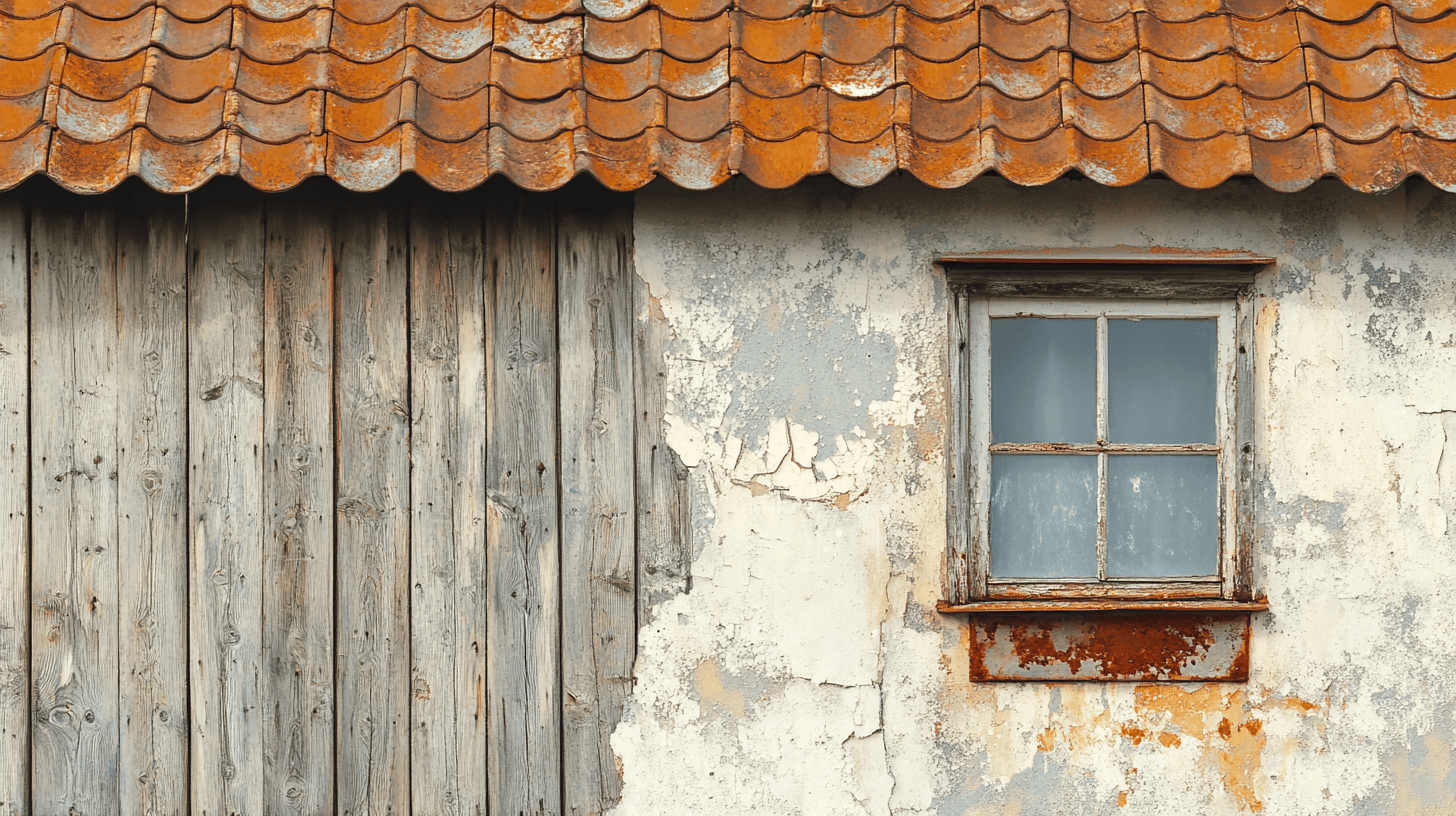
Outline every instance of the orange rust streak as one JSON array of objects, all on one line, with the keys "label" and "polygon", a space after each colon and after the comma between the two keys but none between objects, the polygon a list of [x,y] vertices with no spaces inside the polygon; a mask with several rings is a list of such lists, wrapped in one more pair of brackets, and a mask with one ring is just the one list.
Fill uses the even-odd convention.
[{"label": "orange rust streak", "polygon": [[1087,637],[1070,644],[1066,649],[1058,649],[1053,645],[1049,628],[1033,633],[1026,626],[1014,627],[1011,632],[1012,642],[1023,668],[1030,664],[1049,665],[1055,662],[1066,663],[1074,674],[1079,673],[1082,662],[1096,662],[1103,677],[1154,677],[1177,675],[1186,664],[1205,653],[1214,644],[1211,631],[1195,619],[1150,624],[1136,619],[1117,618],[1086,623]]}]

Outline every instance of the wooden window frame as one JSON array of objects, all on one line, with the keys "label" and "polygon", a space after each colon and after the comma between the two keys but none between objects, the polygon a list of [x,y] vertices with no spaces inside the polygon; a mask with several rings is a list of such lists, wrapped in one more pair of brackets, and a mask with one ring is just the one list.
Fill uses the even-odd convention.
[{"label": "wooden window frame", "polygon": [[[1262,609],[1267,605],[1253,596],[1252,576],[1254,435],[1254,319],[1252,293],[1256,273],[1274,259],[1240,251],[1119,250],[1008,251],[939,258],[948,290],[950,357],[947,405],[953,406],[947,443],[947,580],[942,612],[1120,609]],[[1021,302],[1029,314],[1084,312],[1090,315],[1157,311],[1220,316],[1220,388],[1225,390],[1219,401],[1220,546],[1219,575],[1210,580],[1149,579],[1133,581],[1077,580],[994,580],[989,577],[989,408],[984,399],[989,390],[989,319]],[[1226,346],[1224,319],[1233,324]]]}]

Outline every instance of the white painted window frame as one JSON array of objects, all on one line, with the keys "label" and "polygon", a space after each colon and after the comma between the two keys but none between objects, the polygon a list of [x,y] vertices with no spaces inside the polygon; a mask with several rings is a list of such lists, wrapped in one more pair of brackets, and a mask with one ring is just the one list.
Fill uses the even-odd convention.
[{"label": "white painted window frame", "polygon": [[[942,259],[951,307],[948,400],[952,416],[947,442],[947,579],[945,609],[981,602],[1068,600],[1122,602],[1145,609],[1147,604],[1196,604],[1219,600],[1238,604],[1252,599],[1253,355],[1252,285],[1254,272],[1270,261],[1247,253],[1181,254],[1163,252],[1112,259],[1059,258],[1044,252],[1028,263],[1019,255],[998,254]],[[1219,479],[1219,575],[1196,578],[1106,579],[1104,532],[1099,532],[1099,577],[1073,580],[993,578],[989,575],[990,445],[990,319],[1014,316],[1097,318],[1099,326],[1098,393],[1100,420],[1105,421],[1106,379],[1105,338],[1107,318],[1210,318],[1218,320],[1216,439]],[[1105,474],[1099,466],[1099,518],[1105,518]],[[1105,427],[1099,427],[1099,438],[1106,440]],[[1106,452],[1094,452],[1105,463]]]}]

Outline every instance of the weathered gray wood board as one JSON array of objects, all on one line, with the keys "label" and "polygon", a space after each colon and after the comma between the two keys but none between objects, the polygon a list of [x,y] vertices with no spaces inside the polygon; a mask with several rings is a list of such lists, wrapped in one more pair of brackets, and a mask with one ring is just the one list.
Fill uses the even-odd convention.
[{"label": "weathered gray wood board", "polygon": [[27,544],[29,536],[29,407],[28,403],[29,335],[28,271],[25,199],[19,193],[0,199],[0,815],[20,816],[29,812],[29,667],[28,650],[30,581]]},{"label": "weathered gray wood board", "polygon": [[666,442],[663,418],[667,412],[665,357],[669,334],[666,318],[644,282],[634,277],[634,340],[636,508],[637,584],[638,624],[643,627],[652,621],[657,605],[690,588],[691,540],[688,471]]},{"label": "weathered gray wood board", "polygon": [[558,519],[556,295],[552,214],[547,201],[521,195],[506,195],[492,202],[487,211],[486,242],[487,282],[486,376],[488,657],[490,812],[498,814],[561,814],[560,593],[560,553]]},{"label": "weathered gray wood board", "polygon": [[410,669],[409,548],[409,393],[406,209],[381,197],[339,210],[335,230],[335,355],[334,414],[338,484],[335,513],[337,619],[337,789],[339,813],[351,815],[408,815],[410,807],[409,694]]},{"label": "weathered gray wood board", "polygon": [[48,190],[32,208],[31,269],[33,379],[31,384],[32,650],[33,757],[31,786],[35,811],[98,815],[114,811],[118,800],[119,702],[117,551],[117,305],[114,216],[111,196],[73,200]]},{"label": "weathered gray wood board", "polygon": [[0,195],[0,815],[243,816],[282,814],[585,816],[610,809],[622,787],[609,741],[630,693],[638,620],[686,584],[688,555],[686,472],[662,441],[664,327],[632,270],[630,199],[580,185],[556,197],[527,194],[501,183],[458,197],[407,184],[375,196],[348,195],[325,184],[270,196],[221,180],[183,199],[131,185],[112,195],[78,198],[46,186]]},{"label": "weathered gray wood board", "polygon": [[125,191],[117,205],[116,252],[119,326],[117,356],[119,450],[117,467],[118,507],[120,690],[120,813],[126,816],[157,816],[187,813],[186,783],[188,760],[187,663],[187,382],[185,217],[182,199],[158,194],[138,185]]},{"label": "weathered gray wood board", "polygon": [[270,579],[262,573],[264,460],[263,283],[264,241],[263,196],[236,184],[214,184],[190,197],[188,314],[189,380],[188,390],[189,534],[189,640],[191,752],[190,793],[193,813],[202,816],[250,815],[263,813],[264,773],[261,736],[263,727],[262,646],[263,587]]},{"label": "weathered gray wood board", "polygon": [[267,201],[264,291],[264,451],[265,528],[263,542],[264,811],[268,813],[328,814],[333,810],[334,667],[333,662],[334,445],[332,422],[333,342],[332,218],[312,188],[292,197]]},{"label": "weathered gray wood board", "polygon": [[480,210],[476,205],[421,191],[410,216],[410,363],[412,450],[410,557],[411,580],[412,720],[411,728],[413,809],[420,816],[485,813],[488,801],[486,654],[487,615],[485,533],[485,321]]},{"label": "weathered gray wood board", "polygon": [[577,816],[600,813],[619,799],[621,783],[609,741],[631,688],[636,626],[635,479],[633,431],[632,328],[630,210],[604,196],[583,196],[563,202],[557,229],[558,319],[560,370],[562,599],[563,749],[565,812]]}]

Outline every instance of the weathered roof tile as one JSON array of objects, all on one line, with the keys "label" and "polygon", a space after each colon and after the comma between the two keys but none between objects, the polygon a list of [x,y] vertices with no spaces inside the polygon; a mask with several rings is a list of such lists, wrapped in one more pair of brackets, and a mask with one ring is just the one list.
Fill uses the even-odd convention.
[{"label": "weathered roof tile", "polygon": [[45,53],[55,42],[58,27],[64,12],[56,11],[46,16],[32,19],[0,17],[0,57],[9,60],[27,60]]},{"label": "weathered roof tile", "polygon": [[550,189],[583,172],[626,190],[660,175],[689,188],[712,187],[737,172],[766,187],[782,187],[819,172],[862,186],[901,168],[935,186],[955,186],[988,171],[1031,185],[1074,171],[1109,185],[1130,184],[1155,172],[1195,188],[1250,174],[1283,191],[1335,174],[1359,190],[1382,190],[1417,172],[1447,187],[1456,179],[1456,0],[1022,0],[771,0],[502,0],[0,0],[0,187],[42,172],[75,191],[101,191],[134,174],[163,190],[189,190],[216,174],[235,174],[265,190],[287,189],[312,175],[329,174],[351,189],[377,189],[408,171],[443,189],[466,189],[500,173],[531,189]]},{"label": "weathered roof tile", "polygon": [[287,143],[309,135],[322,133],[324,98],[324,93],[320,91],[309,91],[282,102],[274,104],[257,101],[241,94],[237,95],[234,121],[238,130],[255,140],[275,144]]}]

